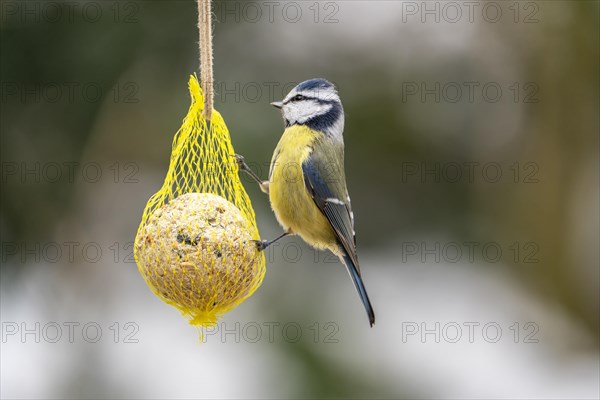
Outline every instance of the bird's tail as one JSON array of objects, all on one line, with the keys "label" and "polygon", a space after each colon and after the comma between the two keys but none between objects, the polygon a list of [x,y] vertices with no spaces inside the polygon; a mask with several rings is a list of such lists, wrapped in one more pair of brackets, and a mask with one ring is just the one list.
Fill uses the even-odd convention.
[{"label": "bird's tail", "polygon": [[375,322],[375,315],[359,271],[357,266],[354,263],[350,256],[345,252],[344,252],[341,257],[350,275],[357,290],[368,315],[369,321],[372,328]]}]

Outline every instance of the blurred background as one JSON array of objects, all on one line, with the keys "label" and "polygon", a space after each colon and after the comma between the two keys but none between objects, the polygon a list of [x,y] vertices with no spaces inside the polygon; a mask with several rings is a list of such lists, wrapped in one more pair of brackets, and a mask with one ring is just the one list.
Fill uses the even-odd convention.
[{"label": "blurred background", "polygon": [[[234,146],[263,177],[283,127],[281,116],[268,102],[281,99],[297,83],[312,77],[324,77],[337,84],[346,112],[346,171],[356,219],[357,240],[363,275],[378,317],[372,330],[344,267],[329,255],[309,249],[297,238],[286,238],[267,252],[267,273],[260,289],[199,340],[198,332],[147,288],[132,259],[132,245],[146,200],[160,187],[168,165],[171,141],[189,107],[188,76],[198,70],[196,3],[192,0],[154,1],[3,1],[0,8],[1,94],[1,397],[13,398],[599,398],[599,390],[599,70],[599,3],[595,1],[378,1],[214,2],[215,104],[227,122]],[[246,177],[242,178],[253,201],[262,237],[271,238],[280,232],[266,198]]]}]

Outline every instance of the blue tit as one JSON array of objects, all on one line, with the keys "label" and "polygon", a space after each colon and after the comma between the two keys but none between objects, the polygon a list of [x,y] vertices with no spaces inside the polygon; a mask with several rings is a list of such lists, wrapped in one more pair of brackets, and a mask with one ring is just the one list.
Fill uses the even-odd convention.
[{"label": "blue tit", "polygon": [[325,79],[311,79],[299,84],[280,102],[270,103],[281,110],[285,124],[285,130],[273,154],[268,181],[262,181],[245,163],[242,156],[237,156],[240,169],[250,174],[259,184],[264,193],[268,193],[273,211],[284,232],[281,236],[273,240],[258,242],[259,248],[263,250],[272,243],[289,234],[297,234],[312,247],[319,249],[327,249],[337,255],[346,267],[364,305],[371,327],[376,319],[361,276],[356,250],[353,213],[346,185],[344,166],[344,111],[336,87]]}]

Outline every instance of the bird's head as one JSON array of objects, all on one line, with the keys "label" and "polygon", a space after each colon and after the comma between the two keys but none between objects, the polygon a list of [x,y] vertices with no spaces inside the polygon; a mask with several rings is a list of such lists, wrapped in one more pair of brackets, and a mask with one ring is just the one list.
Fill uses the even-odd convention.
[{"label": "bird's head", "polygon": [[306,125],[314,129],[337,136],[343,134],[344,116],[342,105],[336,89],[334,85],[325,79],[311,79],[301,83],[291,90],[282,101],[270,103],[274,106],[281,109],[284,120],[287,126],[296,125]]}]

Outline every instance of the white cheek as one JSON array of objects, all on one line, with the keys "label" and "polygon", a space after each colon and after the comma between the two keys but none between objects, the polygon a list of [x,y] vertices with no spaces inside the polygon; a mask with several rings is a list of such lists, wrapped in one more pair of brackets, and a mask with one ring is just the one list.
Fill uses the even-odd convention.
[{"label": "white cheek", "polygon": [[320,115],[324,114],[329,111],[333,106],[329,104],[321,104],[312,100],[303,102],[288,104],[284,106],[284,112],[286,119],[292,123],[304,123],[311,118]]},{"label": "white cheek", "polygon": [[299,118],[301,117],[300,109],[298,108],[296,104],[287,104],[289,105],[284,105],[284,109],[283,107],[285,117],[290,123],[294,123],[299,122]]}]

